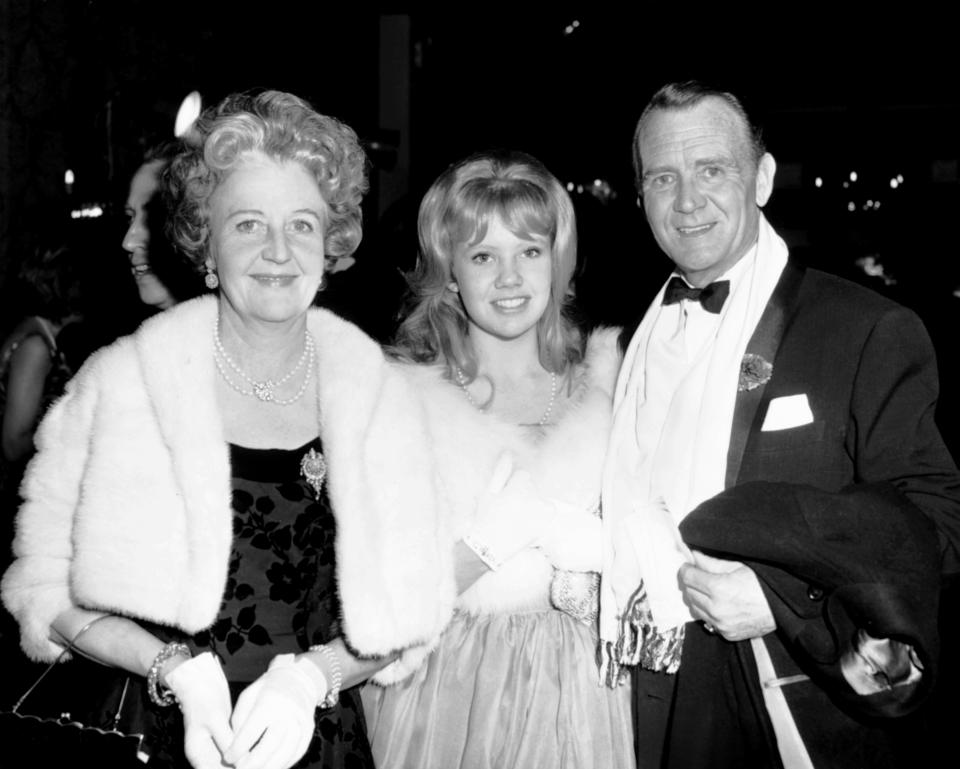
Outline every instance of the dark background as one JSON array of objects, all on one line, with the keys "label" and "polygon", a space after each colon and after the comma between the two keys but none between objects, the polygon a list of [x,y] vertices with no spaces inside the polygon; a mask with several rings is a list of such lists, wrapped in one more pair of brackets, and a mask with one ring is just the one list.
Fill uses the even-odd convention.
[{"label": "dark background", "polygon": [[[665,82],[696,77],[738,94],[763,127],[767,144],[779,166],[768,215],[801,261],[870,285],[919,311],[937,346],[943,385],[938,420],[955,456],[960,457],[960,393],[956,345],[960,282],[958,259],[960,96],[955,22],[916,3],[897,4],[889,17],[875,3],[853,12],[804,4],[715,4],[706,8],[677,3],[615,11],[599,2],[556,4],[535,11],[522,3],[446,3],[442,12],[413,4],[271,2],[256,4],[171,0],[0,0],[0,334],[16,319],[21,308],[11,277],[38,237],[65,227],[80,235],[89,274],[88,316],[101,341],[131,330],[144,316],[120,244],[127,184],[146,146],[171,135],[176,108],[187,93],[198,89],[207,105],[234,91],[265,87],[292,91],[355,128],[371,154],[371,190],[365,203],[365,237],[354,268],[331,279],[324,301],[382,340],[390,338],[404,285],[401,274],[416,259],[415,216],[420,197],[444,166],[470,152],[500,146],[537,155],[573,192],[580,234],[579,304],[585,323],[627,324],[643,311],[670,267],[651,239],[633,188],[630,147],[634,124],[648,97]],[[960,680],[953,655],[947,655],[943,704],[954,699],[949,682]],[[869,276],[856,264],[871,256],[889,277]],[[98,218],[70,219],[70,212],[96,204],[104,211]],[[945,611],[949,639],[957,639],[954,597]],[[69,192],[62,181],[68,167],[77,177]],[[592,195],[595,179],[610,194]]]},{"label": "dark background", "polygon": [[[9,277],[38,235],[65,223],[82,231],[96,279],[92,310],[107,337],[130,330],[143,316],[120,246],[127,183],[145,147],[169,135],[180,99],[197,89],[209,105],[231,91],[267,87],[291,91],[356,128],[372,157],[371,189],[365,204],[365,236],[355,268],[333,278],[325,301],[382,340],[390,337],[404,284],[400,273],[414,264],[416,207],[427,186],[447,164],[472,151],[498,146],[524,150],[539,157],[565,183],[572,184],[580,232],[579,305],[586,323],[625,324],[641,312],[669,269],[637,207],[629,156],[633,126],[647,98],[664,82],[696,77],[737,93],[756,117],[778,165],[777,185],[766,213],[802,261],[868,284],[921,311],[938,347],[945,386],[940,421],[956,453],[957,391],[953,346],[960,284],[956,242],[960,109],[954,25],[914,4],[887,19],[878,10],[844,16],[832,7],[757,13],[745,6],[609,9],[601,3],[559,4],[535,10],[522,3],[466,4],[438,11],[414,4],[276,2],[247,8],[239,3],[126,0],[7,0],[0,10],[0,327],[18,312]],[[856,260],[873,256],[895,283],[864,274]],[[69,220],[69,212],[96,203],[105,211],[98,219]],[[77,176],[69,194],[62,180],[67,167]],[[610,195],[591,195],[596,179]]]}]

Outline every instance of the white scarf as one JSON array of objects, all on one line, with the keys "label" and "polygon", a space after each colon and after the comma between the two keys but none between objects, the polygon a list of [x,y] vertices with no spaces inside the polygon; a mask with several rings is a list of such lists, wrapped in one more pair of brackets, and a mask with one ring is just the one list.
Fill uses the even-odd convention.
[{"label": "white scarf", "polygon": [[[692,620],[677,584],[678,566],[691,559],[679,536],[678,523],[698,504],[722,491],[742,357],[787,262],[788,248],[761,214],[756,249],[743,258],[753,260],[735,284],[725,305],[716,336],[705,345],[676,390],[666,415],[644,408],[648,351],[651,335],[661,310],[664,288],[658,293],[628,347],[617,383],[614,401],[614,418],[603,479],[602,499],[605,542],[600,627],[602,641],[616,643],[620,630],[620,620],[642,580],[645,585],[654,626],[664,632]],[[687,454],[690,460],[670,484],[660,479],[659,487],[669,489],[664,500],[650,498],[656,453]]]}]

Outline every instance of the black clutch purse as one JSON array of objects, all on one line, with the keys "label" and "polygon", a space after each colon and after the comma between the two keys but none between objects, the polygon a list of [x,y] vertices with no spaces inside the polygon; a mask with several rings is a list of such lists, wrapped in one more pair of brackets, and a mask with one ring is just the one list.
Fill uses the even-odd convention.
[{"label": "black clutch purse", "polygon": [[145,741],[143,712],[141,702],[144,686],[141,678],[77,658],[64,663],[61,662],[84,632],[103,617],[99,617],[83,627],[55,661],[50,664],[10,708],[0,709],[0,740],[7,760],[20,761],[9,766],[35,767],[62,766],[142,767],[151,759]]}]

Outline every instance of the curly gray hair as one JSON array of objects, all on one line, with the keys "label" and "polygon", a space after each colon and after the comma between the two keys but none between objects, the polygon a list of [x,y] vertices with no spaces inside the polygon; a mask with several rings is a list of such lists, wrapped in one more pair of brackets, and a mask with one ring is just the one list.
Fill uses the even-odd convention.
[{"label": "curly gray hair", "polygon": [[278,91],[267,91],[257,94],[233,94],[201,115],[196,124],[200,140],[195,146],[186,146],[174,159],[164,174],[174,209],[170,225],[172,239],[200,270],[206,258],[209,238],[209,199],[246,152],[259,151],[274,159],[298,162],[311,173],[329,210],[324,246],[327,258],[348,257],[355,251],[362,238],[361,200],[368,187],[366,172],[367,159],[355,132],[337,119],[319,114],[307,103],[295,95]]}]

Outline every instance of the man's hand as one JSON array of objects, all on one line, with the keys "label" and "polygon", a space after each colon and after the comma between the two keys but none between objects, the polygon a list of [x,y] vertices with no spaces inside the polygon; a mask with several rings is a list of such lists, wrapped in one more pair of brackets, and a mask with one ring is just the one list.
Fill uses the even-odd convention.
[{"label": "man's hand", "polygon": [[714,558],[693,550],[694,563],[681,566],[678,573],[678,580],[684,599],[694,618],[702,620],[707,628],[713,630],[729,641],[740,641],[762,636],[774,630],[776,624],[755,572],[741,562]]}]

